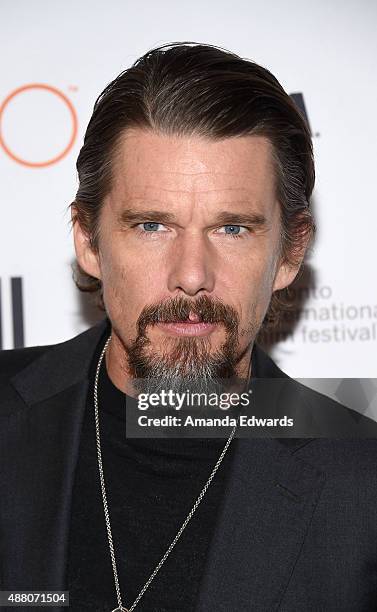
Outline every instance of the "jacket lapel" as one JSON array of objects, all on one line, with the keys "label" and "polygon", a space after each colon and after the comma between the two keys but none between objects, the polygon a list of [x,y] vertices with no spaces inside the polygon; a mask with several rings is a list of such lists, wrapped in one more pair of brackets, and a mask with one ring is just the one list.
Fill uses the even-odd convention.
[{"label": "jacket lapel", "polygon": [[[270,612],[278,609],[301,549],[325,480],[325,474],[299,458],[299,449],[313,440],[309,438],[238,438],[233,441],[234,446],[231,469],[215,528],[199,593],[196,612],[205,612],[209,610],[247,612],[254,610]],[[283,389],[291,379],[256,345],[253,351],[252,369],[256,377],[281,379]],[[263,384],[265,402],[268,395],[268,384]],[[279,386],[273,384],[272,401],[277,399],[274,395]]]},{"label": "jacket lapel", "polygon": [[64,590],[72,492],[88,386],[87,374],[91,358],[98,341],[106,329],[106,320],[74,339],[48,349],[35,361],[12,379],[13,393],[9,399],[9,416],[1,432],[2,460],[2,490],[7,492],[0,505],[3,531],[3,582],[7,589],[38,590]]},{"label": "jacket lapel", "polygon": [[235,453],[230,476],[212,541],[202,583],[196,612],[236,610],[240,612],[277,610],[298,557],[324,482],[324,475],[313,467],[292,454],[292,449],[275,439],[236,439],[235,444]]}]

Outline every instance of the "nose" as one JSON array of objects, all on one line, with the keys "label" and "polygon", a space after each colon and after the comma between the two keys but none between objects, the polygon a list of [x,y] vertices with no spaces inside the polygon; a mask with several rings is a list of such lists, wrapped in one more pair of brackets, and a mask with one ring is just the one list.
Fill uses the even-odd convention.
[{"label": "nose", "polygon": [[168,277],[168,288],[171,293],[175,293],[181,291],[189,296],[194,296],[201,292],[211,293],[214,289],[215,285],[215,269],[214,254],[211,250],[211,245],[206,237],[193,232],[181,237],[172,254],[170,273]]}]

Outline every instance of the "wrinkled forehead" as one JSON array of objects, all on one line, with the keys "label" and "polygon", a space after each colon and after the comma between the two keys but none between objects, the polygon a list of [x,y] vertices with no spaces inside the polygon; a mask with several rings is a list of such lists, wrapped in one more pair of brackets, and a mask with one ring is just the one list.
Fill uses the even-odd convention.
[{"label": "wrinkled forehead", "polygon": [[112,206],[121,206],[132,201],[149,206],[155,204],[168,206],[195,203],[209,206],[228,203],[249,202],[258,207],[275,199],[275,172],[273,160],[273,147],[269,140],[262,136],[249,136],[226,138],[219,140],[210,139],[197,136],[174,136],[138,129],[125,131],[119,141],[113,167]]}]

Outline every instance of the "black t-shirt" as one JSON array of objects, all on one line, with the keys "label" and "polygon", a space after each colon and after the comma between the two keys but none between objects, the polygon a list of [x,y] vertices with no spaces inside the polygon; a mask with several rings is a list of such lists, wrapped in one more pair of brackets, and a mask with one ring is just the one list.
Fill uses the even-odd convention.
[{"label": "black t-shirt", "polygon": [[[226,439],[127,439],[125,415],[130,398],[116,388],[108,376],[104,359],[99,376],[98,394],[102,457],[114,547],[123,606],[130,607],[178,531],[207,480],[225,444]],[[94,373],[107,335],[101,338],[92,362],[89,390],[82,431],[79,455],[73,493],[68,562],[68,588],[70,592],[70,610],[82,612],[86,610],[110,612],[117,607],[115,588],[100,487],[96,448],[93,397]],[[237,440],[231,444],[218,471],[202,501],[174,548],[136,607],[139,612],[191,612],[195,607],[208,549]]]}]

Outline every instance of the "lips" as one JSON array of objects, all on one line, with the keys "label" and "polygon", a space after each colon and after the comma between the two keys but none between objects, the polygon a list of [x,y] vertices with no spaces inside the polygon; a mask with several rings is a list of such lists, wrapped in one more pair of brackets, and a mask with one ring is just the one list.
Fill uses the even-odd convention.
[{"label": "lips", "polygon": [[208,335],[214,331],[216,327],[216,323],[208,323],[200,321],[200,317],[194,317],[199,320],[194,320],[194,322],[191,317],[183,321],[159,323],[157,325],[160,329],[169,335],[174,336],[204,336]]}]

